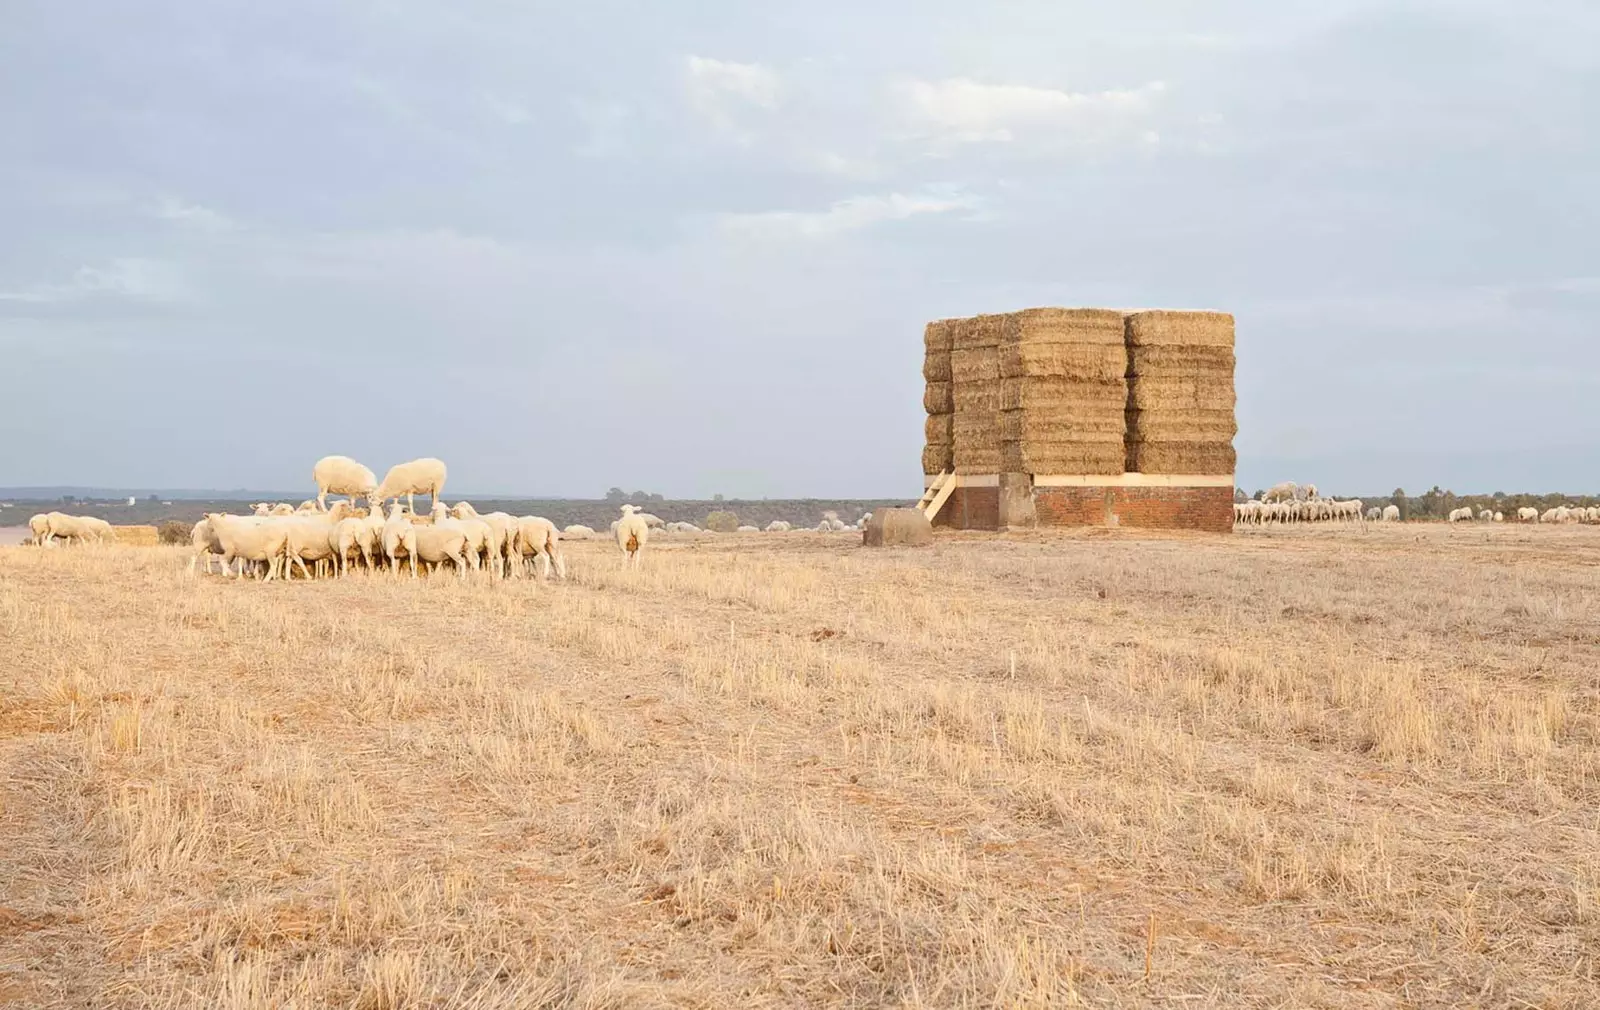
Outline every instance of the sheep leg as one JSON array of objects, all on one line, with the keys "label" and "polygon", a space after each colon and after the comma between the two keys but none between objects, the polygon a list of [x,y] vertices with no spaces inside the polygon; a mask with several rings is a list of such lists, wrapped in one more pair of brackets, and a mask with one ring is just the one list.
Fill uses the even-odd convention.
[{"label": "sheep leg", "polygon": [[[313,577],[311,573],[308,569],[302,557],[297,553],[289,554],[290,563],[298,565],[303,576],[309,580]],[[292,566],[285,574],[285,578],[292,578]]]},{"label": "sheep leg", "polygon": [[555,560],[555,568],[558,579],[564,581],[567,577],[567,572],[564,555],[558,548],[552,552]]}]

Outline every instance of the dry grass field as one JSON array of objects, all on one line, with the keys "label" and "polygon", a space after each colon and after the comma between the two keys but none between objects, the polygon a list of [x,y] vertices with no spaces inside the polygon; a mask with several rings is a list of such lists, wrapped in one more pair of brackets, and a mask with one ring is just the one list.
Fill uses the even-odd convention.
[{"label": "dry grass field", "polygon": [[568,584],[350,580],[266,585],[191,577],[179,548],[0,549],[0,1006],[397,1008],[902,1006],[907,1007],[1600,1007],[1600,536],[1592,529],[1425,525],[1253,532],[1230,537],[943,535],[932,549],[865,552],[853,537],[793,534],[656,545],[633,575],[601,544],[572,545]]}]

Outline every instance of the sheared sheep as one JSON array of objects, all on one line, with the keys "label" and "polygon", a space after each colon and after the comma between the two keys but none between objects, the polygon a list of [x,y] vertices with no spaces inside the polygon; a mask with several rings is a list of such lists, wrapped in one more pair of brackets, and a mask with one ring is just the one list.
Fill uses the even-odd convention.
[{"label": "sheared sheep", "polygon": [[[266,582],[278,577],[283,563],[288,532],[286,522],[268,518],[235,516],[218,513],[209,513],[205,516],[222,547],[225,574],[235,577],[243,576],[243,562],[264,563],[266,567]],[[237,574],[230,571],[236,558],[241,562]]]},{"label": "sheared sheep", "polygon": [[191,529],[191,545],[195,552],[191,560],[190,573],[193,574],[200,560],[204,558],[205,572],[208,576],[211,572],[213,557],[220,558],[224,556],[222,545],[209,520],[203,517]]},{"label": "sheared sheep", "polygon": [[417,525],[412,528],[415,538],[415,556],[423,562],[433,565],[435,569],[446,560],[450,560],[456,567],[458,578],[465,580],[469,554],[468,541],[468,531],[463,522],[447,518],[432,525]]},{"label": "sheared sheep", "polygon": [[484,523],[488,530],[488,537],[484,552],[497,576],[502,577],[507,576],[507,565],[511,562],[519,523],[518,519],[502,511],[480,515],[469,502],[463,501],[451,508],[451,515],[460,520],[476,520]]},{"label": "sheared sheep", "polygon": [[1279,503],[1289,501],[1299,497],[1299,487],[1294,481],[1277,484],[1262,493],[1261,501],[1265,503]]},{"label": "sheared sheep", "polygon": [[1537,522],[1539,518],[1539,512],[1537,508],[1531,507],[1519,507],[1517,514],[1518,521],[1523,522]]},{"label": "sheared sheep", "polygon": [[[404,506],[397,501],[393,505],[384,525],[381,542],[384,556],[388,558],[392,574],[398,575],[402,556],[409,560],[411,578],[417,578],[417,555],[415,526]],[[381,511],[375,507],[374,512]]]},{"label": "sheared sheep", "polygon": [[50,522],[48,514],[36,514],[30,518],[28,525],[34,543],[41,546],[47,545],[50,535]]},{"label": "sheared sheep", "polygon": [[535,564],[540,566],[540,577],[548,579],[553,568],[557,577],[563,580],[567,577],[565,558],[560,546],[561,536],[554,523],[542,517],[528,516],[517,519],[516,544],[516,555],[518,562],[514,569],[519,575],[525,564],[530,575]]},{"label": "sheared sheep", "polygon": [[302,574],[309,578],[313,575],[307,568],[306,561],[313,561],[319,574],[330,563],[335,561],[336,541],[332,534],[338,523],[347,517],[350,507],[347,502],[340,501],[326,514],[314,510],[308,514],[302,513],[281,522],[286,532],[283,576],[286,580],[292,576],[292,566],[298,564]]},{"label": "sheared sheep", "polygon": [[373,553],[377,542],[374,528],[369,521],[369,517],[347,517],[337,521],[330,534],[330,542],[338,568],[338,576],[342,578],[347,575],[351,557],[358,553],[364,565],[369,569],[373,566]]},{"label": "sheared sheep", "polygon": [[640,556],[649,536],[649,527],[643,517],[637,514],[636,506],[625,505],[621,507],[623,515],[614,526],[617,545],[624,553],[624,567],[638,567]]},{"label": "sheared sheep", "polygon": [[319,509],[326,510],[326,498],[329,493],[336,493],[350,496],[371,498],[377,487],[377,480],[374,472],[350,457],[338,455],[323,457],[314,465],[313,477],[318,489],[317,501]]},{"label": "sheared sheep", "polygon": [[425,492],[430,494],[432,502],[436,506],[444,488],[447,475],[446,464],[435,458],[423,458],[396,465],[390,469],[380,484],[370,497],[379,502],[405,494],[408,510],[415,512],[414,495]]},{"label": "sheared sheep", "polygon": [[436,501],[432,510],[433,526],[437,528],[455,528],[460,530],[464,538],[464,555],[473,570],[478,570],[487,550],[491,534],[488,526],[479,519],[455,519],[444,502]]}]

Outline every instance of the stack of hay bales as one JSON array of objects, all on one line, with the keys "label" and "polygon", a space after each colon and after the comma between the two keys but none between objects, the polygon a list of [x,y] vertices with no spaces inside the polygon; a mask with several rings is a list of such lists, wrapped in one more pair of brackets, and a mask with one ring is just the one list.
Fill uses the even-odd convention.
[{"label": "stack of hay bales", "polygon": [[[999,465],[982,472],[1046,474],[1121,474],[1125,459],[1125,413],[1127,405],[1127,357],[1122,313],[1114,310],[1037,308],[1001,316],[998,362],[1001,392],[998,431],[1001,442]],[[957,397],[962,388],[958,376]]]},{"label": "stack of hay bales", "polygon": [[1001,315],[982,315],[973,318],[954,321],[951,334],[951,372],[953,387],[954,416],[952,422],[953,461],[956,474],[994,474],[1000,471],[1002,447],[998,424],[1001,407],[1000,347],[1006,317]]},{"label": "stack of hay bales", "polygon": [[1126,470],[1149,474],[1216,475],[1235,473],[1235,451],[1234,320],[1231,314],[1211,312],[1143,311],[1128,314],[1125,326],[1127,354]]},{"label": "stack of hay bales", "polygon": [[940,474],[951,470],[953,466],[952,424],[954,411],[951,376],[951,336],[959,321],[943,320],[929,323],[925,330],[925,361],[923,371],[926,383],[924,403],[927,414],[922,462],[924,474]]}]

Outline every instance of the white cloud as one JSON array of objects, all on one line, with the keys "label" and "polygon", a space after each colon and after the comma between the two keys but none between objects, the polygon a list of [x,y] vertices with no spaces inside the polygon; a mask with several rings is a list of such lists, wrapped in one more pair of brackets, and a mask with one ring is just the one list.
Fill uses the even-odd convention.
[{"label": "white cloud", "polygon": [[162,198],[153,211],[155,216],[163,220],[172,222],[203,231],[226,231],[233,227],[233,221],[225,215],[204,206],[188,203],[172,197]]},{"label": "white cloud", "polygon": [[1040,135],[1074,129],[1099,134],[1117,123],[1147,118],[1166,85],[1158,81],[1133,89],[1092,92],[1075,92],[1013,84],[988,84],[961,77],[936,81],[911,79],[895,82],[891,90],[901,116],[914,129],[950,142],[1011,142],[1024,135]]},{"label": "white cloud", "polygon": [[870,227],[883,222],[900,221],[919,216],[943,214],[975,208],[975,203],[969,196],[911,195],[892,193],[887,195],[872,195],[852,197],[835,203],[826,210],[809,212],[781,211],[724,215],[719,221],[724,232],[745,237],[824,239]]},{"label": "white cloud", "polygon": [[776,73],[758,63],[738,63],[691,55],[686,63],[692,97],[699,103],[704,102],[719,105],[729,97],[760,108],[773,109],[779,104],[780,80]]},{"label": "white cloud", "polygon": [[193,295],[181,268],[169,262],[137,258],[115,259],[105,267],[80,267],[69,281],[59,284],[39,284],[12,291],[0,291],[0,302],[40,305],[54,305],[106,298],[157,304],[171,304],[187,300]]}]

